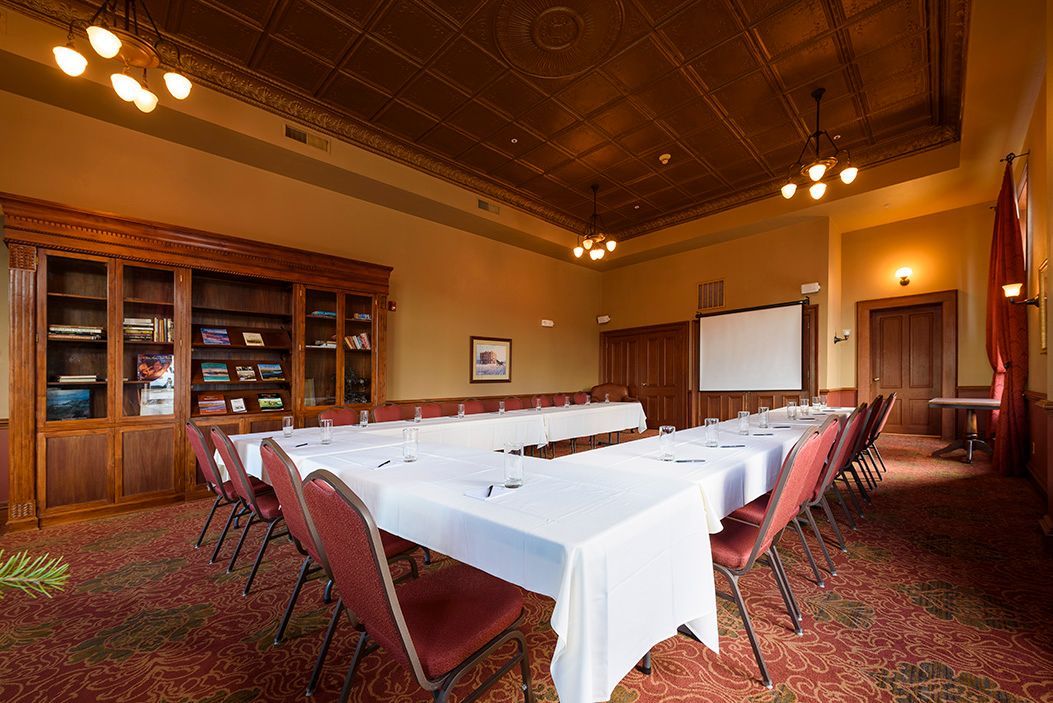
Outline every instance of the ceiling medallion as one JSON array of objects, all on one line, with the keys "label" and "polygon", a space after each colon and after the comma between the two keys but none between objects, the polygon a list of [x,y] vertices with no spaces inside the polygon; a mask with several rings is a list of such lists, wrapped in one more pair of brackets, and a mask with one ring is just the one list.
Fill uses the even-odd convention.
[{"label": "ceiling medallion", "polygon": [[496,43],[504,58],[514,67],[529,75],[541,78],[559,78],[573,76],[593,67],[608,54],[615,44],[624,20],[624,11],[620,0],[504,0],[497,10],[494,28]]}]

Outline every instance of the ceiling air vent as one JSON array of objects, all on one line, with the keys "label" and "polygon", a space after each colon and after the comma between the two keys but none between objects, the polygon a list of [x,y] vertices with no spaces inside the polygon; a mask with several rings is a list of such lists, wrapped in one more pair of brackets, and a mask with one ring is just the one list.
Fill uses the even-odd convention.
[{"label": "ceiling air vent", "polygon": [[700,283],[698,287],[698,310],[709,310],[723,308],[725,304],[724,291],[724,279]]},{"label": "ceiling air vent", "polygon": [[484,210],[493,214],[500,214],[500,207],[497,205],[481,199],[477,199],[477,205],[479,209]]},{"label": "ceiling air vent", "polygon": [[313,147],[326,152],[330,151],[330,141],[326,138],[320,135],[286,123],[285,128],[285,136],[300,143]]}]

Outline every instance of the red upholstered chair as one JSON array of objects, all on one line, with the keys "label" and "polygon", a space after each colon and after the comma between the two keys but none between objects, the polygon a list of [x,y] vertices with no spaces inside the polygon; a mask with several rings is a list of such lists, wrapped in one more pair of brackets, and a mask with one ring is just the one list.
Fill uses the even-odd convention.
[{"label": "red upholstered chair", "polygon": [[385,405],[374,408],[373,413],[374,422],[390,422],[402,419],[402,412],[400,407],[396,405]]},{"label": "red upholstered chair", "polygon": [[[875,443],[883,431],[886,423],[897,398],[896,392],[892,392],[885,400],[884,406],[880,412],[879,416],[874,425],[866,442],[864,453],[870,460],[876,474],[883,479],[882,474],[887,472],[887,467],[884,462],[879,450]],[[880,471],[877,467],[880,462]]]},{"label": "red upholstered chair", "polygon": [[568,399],[570,398],[567,394],[561,393],[553,394],[552,399],[552,405],[555,407],[563,407]]},{"label": "red upholstered chair", "polygon": [[603,383],[593,387],[590,392],[594,402],[603,402],[608,394],[610,402],[629,402],[637,400],[630,396],[628,387],[622,384],[610,383]]},{"label": "red upholstered chair", "polygon": [[[437,418],[443,416],[441,404],[435,403],[424,403],[419,406],[421,409],[423,418]],[[417,406],[414,406],[414,411],[415,409]]]},{"label": "red upholstered chair", "polygon": [[506,411],[521,410],[525,407],[522,399],[518,397],[509,397],[504,399]]},{"label": "red upholstered chair", "polygon": [[359,417],[360,411],[352,408],[332,408],[319,413],[319,420],[329,419],[333,421],[333,426],[344,426],[357,425],[359,422]]},{"label": "red upholstered chair", "polygon": [[788,454],[777,477],[770,501],[759,525],[728,519],[724,519],[722,532],[710,536],[714,568],[725,576],[731,587],[731,593],[717,592],[719,596],[736,603],[745,626],[764,684],[771,689],[772,683],[739,587],[739,579],[751,570],[758,561],[770,566],[796,632],[801,635],[801,615],[788,581],[776,545],[785,527],[795,518],[806,495],[814,486],[816,462],[826,459],[818,455],[820,436],[818,431],[806,432]]},{"label": "red upholstered chair", "polygon": [[573,403],[577,405],[583,405],[587,404],[589,398],[589,394],[585,392],[579,392],[574,394],[573,399]]},{"label": "red upholstered chair", "polygon": [[274,533],[275,527],[282,521],[283,517],[278,499],[273,492],[256,493],[233,444],[224,431],[218,427],[211,427],[212,440],[231,478],[232,483],[243,503],[248,510],[248,517],[237,545],[228,565],[227,573],[232,572],[238,556],[251,527],[255,522],[262,522],[267,526],[254,563],[243,591],[243,595],[248,595],[267,546],[271,540],[288,535],[288,532]]},{"label": "red upholstered chair", "polygon": [[[301,477],[294,463],[276,442],[266,438],[260,447],[263,464],[281,505],[287,527],[296,547],[305,557],[296,582],[274,639],[274,645],[280,644],[301,590],[309,575],[325,568],[324,550],[320,548],[316,530],[304,503]],[[418,546],[381,530],[380,535],[385,557],[389,566],[399,562],[408,564],[409,570],[404,578],[416,578],[418,574],[416,563],[409,555]],[[344,605],[338,601],[308,685],[307,696],[313,695],[330,643]]]},{"label": "red upholstered chair", "polygon": [[847,552],[845,541],[825,495],[831,489],[840,503],[851,526],[855,528],[855,522],[835,482],[836,477],[842,472],[846,463],[850,462],[852,449],[858,441],[858,435],[862,430],[868,404],[864,403],[853,411],[846,421],[811,498],[806,504],[805,512],[811,518],[811,525],[831,567],[831,574],[835,573],[823,540],[811,515],[810,508],[821,507],[830,523],[842,552]]},{"label": "red upholstered chair", "polygon": [[487,411],[483,402],[478,400],[466,400],[464,404],[465,406],[465,411],[466,415],[473,414],[479,414]]},{"label": "red upholstered chair", "polygon": [[540,401],[541,407],[552,407],[552,400],[550,396],[544,395],[536,395],[531,398],[530,405],[532,407],[537,407],[538,402]]},{"label": "red upholstered chair", "polygon": [[[248,514],[232,482],[222,480],[205,436],[201,429],[191,422],[187,422],[185,427],[188,440],[194,452],[197,463],[205,479],[207,487],[216,497],[194,548],[199,548],[216,511],[220,505],[231,505],[231,511],[211,555],[209,563],[214,563],[229,531],[231,525],[238,516]],[[254,493],[264,493],[272,491],[269,485],[253,477],[249,478]]]},{"label": "red upholstered chair", "polygon": [[441,415],[445,417],[457,416],[459,401],[445,401],[440,403]]},{"label": "red upholstered chair", "polygon": [[[511,640],[517,643],[515,655],[464,700],[473,700],[519,663],[525,702],[533,703],[529,670],[529,658],[524,637],[517,628],[522,612],[522,595],[517,588],[473,568],[458,564],[396,586],[382,560],[383,548],[379,532],[366,506],[341,480],[327,470],[312,471],[304,483],[304,497],[343,604],[354,614],[363,627],[339,700],[347,702],[361,657],[378,646],[412,672],[422,688],[433,693],[435,700],[443,703],[464,674]],[[369,641],[377,643],[367,650]]]},{"label": "red upholstered chair", "polygon": [[480,401],[485,412],[498,412],[501,399],[497,398],[485,398]]}]

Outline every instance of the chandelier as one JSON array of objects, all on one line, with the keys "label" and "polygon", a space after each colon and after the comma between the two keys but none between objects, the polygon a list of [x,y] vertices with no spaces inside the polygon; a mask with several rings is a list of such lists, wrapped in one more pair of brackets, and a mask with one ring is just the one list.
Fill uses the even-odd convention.
[{"label": "chandelier", "polygon": [[[851,184],[857,177],[859,169],[852,164],[849,151],[840,149],[828,132],[820,128],[820,103],[825,92],[825,88],[816,88],[811,95],[816,104],[815,132],[809,135],[796,162],[790,166],[787,182],[780,190],[784,198],[791,199],[797,191],[798,186],[794,179],[797,174],[806,178],[805,183],[809,184],[808,191],[813,200],[819,200],[826,194],[827,184],[823,179],[839,164],[839,156],[843,157],[844,163],[839,173],[840,180],[845,184]],[[824,137],[833,149],[827,156],[822,156],[820,139]],[[808,163],[804,163],[805,155],[814,146],[814,157]]]},{"label": "chandelier", "polygon": [[618,244],[614,238],[601,232],[601,221],[597,211],[597,196],[599,188],[599,184],[593,184],[591,188],[593,195],[593,212],[586,225],[584,232],[578,235],[577,245],[572,250],[575,257],[580,259],[587,250],[591,259],[596,260],[602,259],[607,252],[613,252]]},{"label": "chandelier", "polygon": [[[74,42],[74,29],[83,27],[93,51],[104,59],[118,58],[123,64],[123,70],[111,74],[110,79],[113,89],[122,100],[133,103],[144,113],[153,112],[158,102],[158,97],[150,88],[148,82],[148,69],[158,69],[162,63],[159,52],[161,44],[169,44],[178,55],[178,48],[166,41],[154,21],[146,4],[135,0],[123,0],[123,18],[118,13],[119,0],[105,0],[87,22],[75,19],[70,22],[66,45],[52,48],[56,63],[63,72],[74,78],[83,74],[87,66],[87,60],[76,48]],[[170,95],[177,100],[187,99],[193,85],[184,75],[170,68],[163,73],[163,80]],[[140,6],[150,27],[140,29],[139,16]]]}]

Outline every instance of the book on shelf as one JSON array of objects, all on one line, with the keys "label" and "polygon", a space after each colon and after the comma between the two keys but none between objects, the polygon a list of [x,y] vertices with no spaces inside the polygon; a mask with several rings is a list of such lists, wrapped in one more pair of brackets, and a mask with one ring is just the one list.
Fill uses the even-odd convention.
[{"label": "book on shelf", "polygon": [[358,321],[371,321],[372,318],[370,313],[357,312],[352,314],[351,319]]},{"label": "book on shelf", "polygon": [[336,318],[336,312],[332,311],[320,310],[315,310],[308,314],[312,317]]},{"label": "book on shelf", "polygon": [[253,382],[257,381],[256,372],[252,366],[236,366],[236,374],[238,382]]},{"label": "book on shelf", "polygon": [[66,325],[58,324],[52,324],[48,326],[48,338],[53,339],[99,340],[103,339],[104,328],[100,326]]},{"label": "book on shelf", "polygon": [[78,375],[59,375],[54,379],[60,383],[76,383],[99,382],[99,377],[95,374],[82,374]]},{"label": "book on shelf", "polygon": [[202,394],[198,396],[198,405],[199,413],[203,415],[214,414],[226,414],[226,405],[224,397],[218,394]]},{"label": "book on shelf", "polygon": [[307,345],[309,347],[307,348],[324,349],[336,348],[336,342],[331,340],[315,340],[313,344]]},{"label": "book on shelf", "polygon": [[138,354],[136,365],[137,380],[148,382],[149,387],[158,388],[173,388],[175,379],[173,363],[174,356],[170,354]]},{"label": "book on shelf", "polygon": [[243,332],[242,334],[246,346],[251,346],[260,347],[265,346],[263,338],[261,334],[257,332]]},{"label": "book on shelf", "polygon": [[168,387],[154,387],[148,386],[140,389],[140,416],[169,415],[174,415],[174,388]]},{"label": "book on shelf", "polygon": [[284,409],[284,403],[281,395],[276,393],[261,393],[257,395],[257,401],[261,411],[275,411]]},{"label": "book on shelf", "polygon": [[169,343],[173,341],[174,324],[172,318],[123,318],[123,332],[125,341],[138,342],[150,342]]},{"label": "book on shelf", "polygon": [[230,382],[229,371],[226,363],[220,362],[202,362],[201,367],[203,382]]},{"label": "book on shelf", "polygon": [[274,363],[259,363],[257,366],[259,370],[259,376],[262,381],[280,381],[285,380],[284,372],[280,364]]},{"label": "book on shelf", "polygon": [[85,419],[91,417],[91,389],[72,389],[48,388],[46,392],[46,420],[51,421],[56,420]]},{"label": "book on shelf", "polygon": [[202,339],[202,343],[206,345],[230,345],[230,341],[228,332],[226,328],[203,328],[200,330]]},{"label": "book on shelf", "polygon": [[229,400],[230,404],[230,408],[232,413],[243,413],[247,412],[247,407],[244,398],[232,398]]},{"label": "book on shelf", "polygon": [[360,334],[345,336],[345,342],[347,345],[348,349],[357,350],[371,350],[371,345],[368,333],[360,333]]}]

